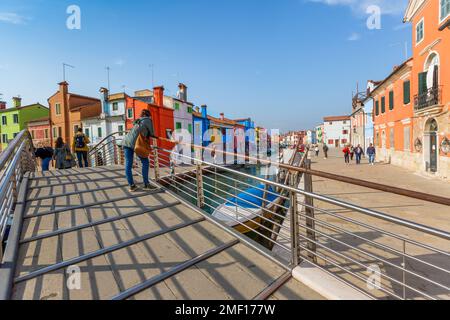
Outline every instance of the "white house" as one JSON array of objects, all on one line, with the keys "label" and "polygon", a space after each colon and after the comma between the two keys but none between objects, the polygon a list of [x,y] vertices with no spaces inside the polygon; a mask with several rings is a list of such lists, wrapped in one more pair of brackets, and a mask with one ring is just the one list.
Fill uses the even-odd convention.
[{"label": "white house", "polygon": [[126,93],[121,93],[109,95],[107,88],[101,88],[100,91],[102,94],[102,114],[98,117],[90,118],[82,120],[82,125],[84,132],[91,140],[91,145],[95,145],[110,134],[118,132],[122,132],[126,131],[125,120]]},{"label": "white house", "polygon": [[324,127],[323,138],[324,142],[330,147],[340,148],[350,143],[351,118],[350,116],[333,116],[329,117],[324,117]]}]

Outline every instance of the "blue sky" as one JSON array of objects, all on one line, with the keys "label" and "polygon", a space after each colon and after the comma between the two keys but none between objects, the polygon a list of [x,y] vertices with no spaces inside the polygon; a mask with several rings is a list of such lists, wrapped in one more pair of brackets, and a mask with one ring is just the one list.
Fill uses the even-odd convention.
[{"label": "blue sky", "polygon": [[[144,1],[94,0],[2,0],[0,4],[0,92],[9,104],[13,95],[21,94],[25,104],[37,102],[47,104],[47,98],[57,90],[57,83],[62,80],[62,62],[73,65],[77,68],[67,70],[67,78],[72,92],[99,97],[98,89],[107,84],[105,66],[111,66],[111,91],[126,91],[131,94],[134,90],[152,87],[151,64],[155,65],[155,84],[165,86],[168,94],[175,94],[179,80],[189,86],[189,99],[197,105],[207,104],[211,113],[218,115],[222,111],[229,118],[251,116],[259,125],[284,130],[310,128],[320,123],[323,116],[351,113],[351,95],[359,81],[361,88],[368,79],[380,80],[390,73],[392,67],[405,59],[404,42],[407,41],[410,55],[411,27],[401,23],[407,0],[148,0]],[[366,25],[367,15],[364,10],[373,3],[382,8],[382,30],[369,30]],[[81,8],[81,30],[66,29],[67,7],[74,4]]]}]

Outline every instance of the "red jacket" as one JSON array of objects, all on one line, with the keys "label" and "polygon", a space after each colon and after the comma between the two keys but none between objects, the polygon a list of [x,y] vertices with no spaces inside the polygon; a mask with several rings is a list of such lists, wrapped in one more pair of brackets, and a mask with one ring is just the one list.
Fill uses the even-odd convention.
[{"label": "red jacket", "polygon": [[350,153],[350,149],[347,147],[343,149],[343,153],[345,154],[349,154]]}]

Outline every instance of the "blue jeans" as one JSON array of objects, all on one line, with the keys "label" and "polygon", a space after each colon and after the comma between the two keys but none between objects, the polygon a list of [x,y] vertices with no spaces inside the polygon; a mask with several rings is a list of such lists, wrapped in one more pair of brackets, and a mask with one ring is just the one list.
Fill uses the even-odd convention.
[{"label": "blue jeans", "polygon": [[49,165],[52,159],[53,158],[45,158],[44,160],[43,158],[41,164],[42,172],[49,171]]},{"label": "blue jeans", "polygon": [[356,154],[356,163],[359,164],[361,163],[361,160],[362,154]]},{"label": "blue jeans", "polygon": [[[134,185],[133,173],[132,172],[133,165],[134,159],[134,150],[130,148],[126,147],[124,147],[125,165],[125,172],[127,180],[130,186]],[[142,164],[142,173],[144,184],[147,185],[149,184],[149,167],[150,163],[148,158],[139,158]]]},{"label": "blue jeans", "polygon": [[369,163],[371,164],[375,162],[375,154],[370,154],[369,157]]},{"label": "blue jeans", "polygon": [[78,161],[79,167],[82,168],[83,168],[83,163],[85,168],[86,167],[87,169],[88,165],[87,152],[85,151],[77,151],[76,153]]}]

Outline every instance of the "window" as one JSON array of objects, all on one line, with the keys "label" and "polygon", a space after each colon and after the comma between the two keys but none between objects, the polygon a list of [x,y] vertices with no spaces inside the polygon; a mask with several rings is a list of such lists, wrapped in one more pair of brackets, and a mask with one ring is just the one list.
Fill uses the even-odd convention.
[{"label": "window", "polygon": [[129,109],[127,109],[127,117],[128,119],[132,119],[133,117],[133,109],[131,108]]},{"label": "window", "polygon": [[181,130],[182,129],[182,125],[181,122],[176,122],[176,130]]},{"label": "window", "polygon": [[7,125],[7,117],[6,116],[2,116],[2,125]]},{"label": "window", "polygon": [[329,125],[333,125],[333,122],[329,122]]},{"label": "window", "polygon": [[427,93],[428,89],[427,82],[427,72],[423,72],[418,74],[418,89],[419,95],[421,95]]},{"label": "window", "polygon": [[90,136],[90,129],[89,128],[85,128],[84,132],[87,137],[89,138]]},{"label": "window", "polygon": [[410,127],[405,127],[404,130],[404,150],[407,151],[405,150],[409,151],[411,149],[410,142],[410,131],[411,133]]},{"label": "window", "polygon": [[341,142],[343,144],[347,144],[347,139],[342,139]]},{"label": "window", "polygon": [[188,124],[188,130],[191,135],[192,133],[192,124]]},{"label": "window", "polygon": [[189,106],[188,105],[187,112],[190,114],[194,113],[193,112],[193,108]]},{"label": "window", "polygon": [[343,134],[346,135],[348,134],[348,130],[343,130]]},{"label": "window", "polygon": [[390,91],[389,94],[389,110],[393,110],[394,108],[394,91]]},{"label": "window", "polygon": [[20,134],[18,133],[14,133],[13,136],[13,138],[15,138]]},{"label": "window", "polygon": [[18,124],[19,122],[19,115],[18,114],[14,114],[13,117],[13,122],[14,124]]},{"label": "window", "polygon": [[112,105],[112,110],[114,111],[118,111],[119,107],[118,106],[118,102],[114,102]]},{"label": "window", "polygon": [[381,100],[381,112],[382,114],[385,113],[386,109],[385,97],[382,97]]},{"label": "window", "polygon": [[328,144],[331,145],[335,144],[334,143],[334,140],[330,139],[329,141],[328,139]]},{"label": "window", "polygon": [[49,137],[49,129],[45,129],[44,131],[44,135],[45,139],[48,139]]},{"label": "window", "polygon": [[170,129],[166,129],[166,138],[170,140],[172,139],[172,130]]},{"label": "window", "polygon": [[56,105],[55,103],[55,109],[56,115],[61,115],[61,106],[58,102]]},{"label": "window", "polygon": [[420,43],[423,40],[424,36],[424,19],[423,19],[419,21],[416,26],[416,45]]},{"label": "window", "polygon": [[347,121],[343,121],[344,126],[346,123],[347,125]]},{"label": "window", "polygon": [[31,130],[31,133],[32,139],[35,139],[35,130]]},{"label": "window", "polygon": [[57,127],[53,127],[53,138],[56,139],[58,138],[58,128]]},{"label": "window", "polygon": [[403,83],[403,101],[405,105],[409,104],[411,101],[411,84],[409,80]]},{"label": "window", "polygon": [[174,106],[174,109],[178,111],[180,108],[180,107],[179,103],[176,102]]},{"label": "window", "polygon": [[98,137],[101,138],[102,138],[102,128],[100,127],[97,128],[98,132]]},{"label": "window", "polygon": [[79,128],[79,125],[74,125],[74,133],[77,133]]},{"label": "window", "polygon": [[379,114],[379,102],[378,99],[375,103],[375,113],[377,117]]},{"label": "window", "polygon": [[2,143],[8,143],[8,135],[6,134],[2,134]]},{"label": "window", "polygon": [[450,0],[440,0],[440,20],[442,21],[450,15]]},{"label": "window", "polygon": [[123,136],[124,128],[124,126],[122,125],[120,125],[118,126],[119,136]]}]

